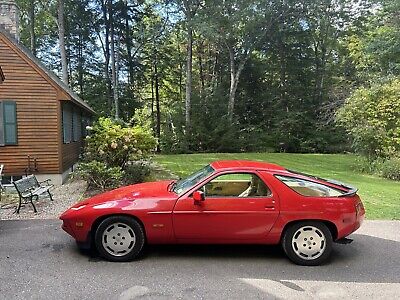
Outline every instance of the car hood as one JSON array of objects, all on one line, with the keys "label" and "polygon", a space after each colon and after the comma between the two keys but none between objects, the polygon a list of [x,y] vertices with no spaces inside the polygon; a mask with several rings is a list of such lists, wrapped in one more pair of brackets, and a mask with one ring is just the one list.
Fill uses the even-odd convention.
[{"label": "car hood", "polygon": [[150,182],[126,186],[107,192],[97,195],[75,205],[77,206],[86,205],[94,205],[110,201],[130,200],[141,199],[141,200],[159,198],[170,198],[176,196],[176,194],[168,190],[168,186],[173,181],[169,180],[168,181]]}]

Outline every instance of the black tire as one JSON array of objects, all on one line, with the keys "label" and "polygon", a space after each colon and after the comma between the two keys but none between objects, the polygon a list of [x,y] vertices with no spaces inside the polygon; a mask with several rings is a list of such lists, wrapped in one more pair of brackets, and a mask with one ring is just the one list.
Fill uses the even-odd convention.
[{"label": "black tire", "polygon": [[115,262],[123,262],[130,261],[138,257],[142,252],[145,242],[145,234],[141,225],[133,218],[126,216],[111,216],[100,223],[95,232],[95,245],[100,255],[107,260]]},{"label": "black tire", "polygon": [[282,239],[282,246],[286,254],[290,260],[299,265],[310,266],[317,266],[327,261],[331,254],[333,241],[331,232],[330,231],[325,224],[315,221],[302,221],[294,224],[287,228]]}]

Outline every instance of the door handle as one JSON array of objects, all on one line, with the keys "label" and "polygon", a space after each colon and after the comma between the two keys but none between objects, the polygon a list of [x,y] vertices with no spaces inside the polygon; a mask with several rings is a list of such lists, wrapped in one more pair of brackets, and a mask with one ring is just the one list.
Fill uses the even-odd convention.
[{"label": "door handle", "polygon": [[268,204],[265,206],[265,210],[275,210],[275,205],[276,201],[274,200],[272,200],[270,204]]}]

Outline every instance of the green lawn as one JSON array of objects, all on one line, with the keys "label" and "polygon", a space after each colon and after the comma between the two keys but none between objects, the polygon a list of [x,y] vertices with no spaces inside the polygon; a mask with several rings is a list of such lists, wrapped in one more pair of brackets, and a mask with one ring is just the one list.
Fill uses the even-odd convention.
[{"label": "green lawn", "polygon": [[181,177],[185,176],[207,164],[214,160],[237,159],[243,159],[263,161],[279,164],[287,168],[327,178],[339,180],[355,186],[359,188],[359,193],[366,207],[368,219],[393,219],[400,220],[400,183],[374,176],[363,174],[353,170],[356,163],[356,156],[352,155],[332,154],[298,154],[276,153],[243,153],[237,154],[213,153],[211,154],[169,155],[157,155],[154,160],[175,174]]}]

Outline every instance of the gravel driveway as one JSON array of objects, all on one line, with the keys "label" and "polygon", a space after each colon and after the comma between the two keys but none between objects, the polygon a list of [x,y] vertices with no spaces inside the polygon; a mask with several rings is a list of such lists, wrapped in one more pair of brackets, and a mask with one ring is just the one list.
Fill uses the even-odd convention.
[{"label": "gravel driveway", "polygon": [[[20,209],[20,214],[16,214],[15,211],[16,204],[7,209],[0,209],[0,220],[31,219],[52,219],[57,218],[64,211],[78,201],[82,200],[87,187],[86,182],[81,180],[73,180],[61,186],[55,186],[51,191],[54,200],[53,202],[47,197],[42,197],[37,201],[34,202],[37,209],[38,213],[34,214],[31,204],[27,204]],[[14,193],[11,201],[15,203],[18,201],[18,196]]]}]

